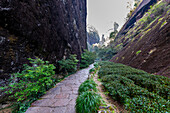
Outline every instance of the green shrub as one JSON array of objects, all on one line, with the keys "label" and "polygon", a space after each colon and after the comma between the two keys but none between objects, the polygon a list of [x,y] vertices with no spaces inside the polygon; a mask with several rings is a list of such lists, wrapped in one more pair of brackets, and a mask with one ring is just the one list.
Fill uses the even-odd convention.
[{"label": "green shrub", "polygon": [[94,68],[90,69],[89,72],[90,74],[96,71],[95,70]]},{"label": "green shrub", "polygon": [[55,67],[53,64],[49,64],[49,62],[48,61],[44,61],[38,58],[34,59],[28,58],[29,62],[30,60],[30,65],[26,64],[23,65],[23,71],[19,72],[21,73],[16,73],[11,77],[11,81],[16,81],[15,83],[11,82],[7,88],[10,90],[5,91],[5,93],[10,95],[11,99],[13,99],[13,108],[14,106],[13,112],[18,113],[25,112],[26,110],[31,104],[34,101],[44,94],[48,89],[54,86],[56,81],[53,77],[54,74],[55,76],[55,70],[54,72]]},{"label": "green shrub", "polygon": [[158,112],[164,113],[168,113],[168,109],[169,103],[166,101],[162,99],[154,100],[150,100],[150,98],[143,96],[138,96],[131,99],[128,99],[127,97],[125,107],[129,112],[130,110],[130,113],[147,113],[145,112],[150,113],[160,113]]},{"label": "green shrub", "polygon": [[100,104],[101,106],[102,99],[100,95],[93,91],[87,91],[78,96],[77,100],[76,101],[76,113],[97,113],[97,109],[98,111]]},{"label": "green shrub", "polygon": [[60,71],[63,72],[71,74],[77,71],[77,67],[78,61],[76,57],[76,55],[70,55],[70,57],[69,58],[65,60],[66,59],[63,59],[59,61],[58,62],[60,67]]},{"label": "green shrub", "polygon": [[[131,111],[131,109],[133,113],[133,111],[137,111],[135,112],[142,110],[144,106],[148,109],[146,110],[150,110],[150,106],[152,106],[152,109],[155,111],[167,111],[169,103],[166,100],[159,96],[155,94],[148,91],[148,90],[136,85],[130,80],[129,80],[125,77],[119,77],[118,74],[116,78],[116,76],[112,77],[112,75],[108,75],[108,77],[106,76],[102,77],[102,81],[104,81],[103,83],[104,87],[108,90],[109,94],[111,95],[113,99],[118,101],[124,104],[125,104],[127,110]],[[142,97],[148,98],[148,100],[145,100],[145,102],[139,98]],[[103,79],[107,79],[108,80],[103,80]],[[134,99],[136,101],[133,101]],[[141,111],[144,112],[144,111],[145,110]],[[133,105],[132,103],[133,102]],[[149,103],[151,104],[148,104]]]},{"label": "green shrub", "polygon": [[87,80],[81,84],[78,91],[79,93],[80,94],[87,91],[92,90],[96,92],[97,91],[97,87],[96,89],[97,84],[92,80]]},{"label": "green shrub", "polygon": [[85,68],[89,66],[90,64],[94,63],[94,61],[96,58],[96,54],[93,52],[91,52],[87,50],[86,49],[84,53],[82,53],[81,58],[80,68]]},{"label": "green shrub", "polygon": [[155,14],[153,15],[158,16],[162,14],[164,14],[162,13],[166,10],[167,4],[165,2],[161,2],[161,3],[154,5],[151,10],[151,14]]},{"label": "green shrub", "polygon": [[26,64],[24,64],[24,70],[20,73],[16,73],[13,75],[17,78],[14,78],[19,80],[19,81],[15,83],[9,85],[10,88],[12,89],[5,93],[12,93],[15,89],[16,91],[13,96],[18,100],[16,101],[21,101],[25,99],[33,97],[38,97],[40,93],[41,94],[45,93],[45,91],[52,87],[53,83],[54,85],[53,81],[54,81],[52,77],[55,73],[55,71],[52,71],[56,68],[55,67],[53,64],[49,64],[48,61],[42,61],[41,59],[37,58],[38,59],[33,59],[29,58],[28,60],[29,60],[32,65],[33,66],[30,66]]},{"label": "green shrub", "polygon": [[94,65],[94,68],[98,68],[99,66],[98,62],[97,64],[96,62]]},{"label": "green shrub", "polygon": [[101,48],[97,51],[97,55],[99,58],[100,59],[104,61],[110,60],[114,55],[116,55],[118,50],[116,50],[117,48],[116,49],[111,47],[103,47],[105,48]]},{"label": "green shrub", "polygon": [[111,65],[107,66],[102,66],[98,73],[99,77],[100,77],[111,74],[118,74],[124,76],[131,74],[134,75],[132,74],[137,75],[145,74],[147,73],[141,70],[137,70],[137,69],[126,66],[120,66],[122,65],[118,66],[120,65],[116,66],[117,65],[109,66]]},{"label": "green shrub", "polygon": [[138,85],[149,90],[151,92],[153,92],[159,95],[168,100],[169,95],[170,97],[170,93],[169,91],[170,87],[164,84],[159,83],[159,81],[157,81],[153,80],[148,77],[145,76],[153,76],[151,75],[137,75],[139,76],[135,75],[129,75],[127,76],[126,77],[134,81],[136,85]]},{"label": "green shrub", "polygon": [[129,66],[126,66],[122,64],[119,64],[111,62],[100,62],[98,63],[100,66],[99,75],[101,79],[103,85],[109,93],[113,99],[118,101],[124,104],[127,110],[132,113],[141,112],[157,112],[159,111],[164,112],[168,112],[169,103],[169,99],[170,91],[169,93],[170,83],[170,79],[169,78],[157,75],[153,75],[145,72],[141,70],[136,69]]}]

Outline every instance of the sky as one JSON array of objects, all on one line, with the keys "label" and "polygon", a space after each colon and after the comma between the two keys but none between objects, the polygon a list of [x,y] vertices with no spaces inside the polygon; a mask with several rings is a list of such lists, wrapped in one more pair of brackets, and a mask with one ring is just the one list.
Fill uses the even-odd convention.
[{"label": "sky", "polygon": [[116,22],[120,25],[119,26],[118,30],[121,29],[121,28],[125,22],[126,15],[128,14],[129,10],[127,7],[127,2],[131,0],[87,0],[87,24],[94,26],[98,31],[101,38],[102,34],[105,34],[105,38],[111,31],[107,31],[110,29],[113,29],[114,22]]}]

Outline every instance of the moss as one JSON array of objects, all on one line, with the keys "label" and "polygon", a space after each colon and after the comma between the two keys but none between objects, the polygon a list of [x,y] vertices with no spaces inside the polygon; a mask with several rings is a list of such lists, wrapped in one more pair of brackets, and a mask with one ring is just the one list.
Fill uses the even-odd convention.
[{"label": "moss", "polygon": [[163,21],[161,20],[165,17],[163,17],[159,19],[158,22]]},{"label": "moss", "polygon": [[170,10],[170,9],[165,13],[168,14],[169,14]]},{"label": "moss", "polygon": [[146,31],[145,30],[145,34],[148,33],[151,29],[151,28]]},{"label": "moss", "polygon": [[151,27],[152,24],[157,21],[157,19],[161,16],[159,16],[153,20],[146,28],[147,30],[150,26]]},{"label": "moss", "polygon": [[167,23],[166,20],[162,23],[161,28]]},{"label": "moss", "polygon": [[140,50],[136,52],[136,56],[137,55],[142,52],[141,51],[141,50]]}]

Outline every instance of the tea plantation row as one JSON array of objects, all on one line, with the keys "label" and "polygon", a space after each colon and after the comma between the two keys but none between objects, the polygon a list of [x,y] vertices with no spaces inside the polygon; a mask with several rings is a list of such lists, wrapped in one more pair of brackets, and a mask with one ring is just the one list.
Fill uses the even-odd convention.
[{"label": "tea plantation row", "polygon": [[103,86],[108,90],[109,94],[110,95],[111,95],[114,100],[116,100],[124,105],[126,110],[127,110],[132,113],[141,112],[154,113],[163,112],[161,113],[166,113],[170,112],[169,110],[170,102],[169,103],[170,95],[170,90],[169,92],[170,86],[170,80],[169,78],[157,75],[153,75],[143,71],[121,64],[119,64],[111,62],[100,62],[99,64],[101,67],[98,74],[102,81]]}]

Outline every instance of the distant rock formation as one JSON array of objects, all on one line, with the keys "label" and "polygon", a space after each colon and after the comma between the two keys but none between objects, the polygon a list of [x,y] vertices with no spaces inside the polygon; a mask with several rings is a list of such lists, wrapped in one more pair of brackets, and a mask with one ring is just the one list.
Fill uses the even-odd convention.
[{"label": "distant rock formation", "polygon": [[99,43],[100,46],[102,47],[104,44],[106,40],[104,34],[103,34],[100,42]]},{"label": "distant rock formation", "polygon": [[94,43],[99,43],[100,39],[98,32],[93,26],[88,26],[87,38],[87,42],[91,45],[96,44]]},{"label": "distant rock formation", "polygon": [[83,49],[87,49],[86,18],[86,0],[1,0],[0,3],[0,58],[1,62],[0,67],[0,79],[3,79],[9,77],[9,74],[15,72],[19,71],[24,63],[27,63],[27,58],[30,57],[34,58],[37,57],[50,61],[50,63],[56,64],[58,60],[60,60],[69,56],[69,54],[77,54],[79,60]]}]

